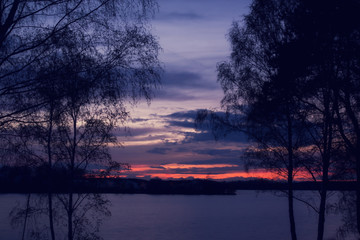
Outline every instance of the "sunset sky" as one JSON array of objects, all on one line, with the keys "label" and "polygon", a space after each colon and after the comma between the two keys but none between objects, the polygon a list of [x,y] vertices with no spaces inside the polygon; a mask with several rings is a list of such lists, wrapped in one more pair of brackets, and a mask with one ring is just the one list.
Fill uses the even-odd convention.
[{"label": "sunset sky", "polygon": [[194,127],[194,119],[197,109],[215,109],[220,110],[220,101],[223,95],[222,90],[216,80],[216,63],[226,60],[230,54],[230,46],[227,40],[226,35],[234,20],[240,20],[249,10],[250,0],[201,0],[195,1],[189,0],[175,1],[159,0],[159,11],[152,23],[153,33],[158,37],[162,50],[160,57],[165,70],[162,80],[162,86],[149,106],[145,103],[140,103],[135,107],[129,108],[133,120],[127,124],[129,132],[118,132],[119,140],[123,142],[124,148],[113,149],[113,159],[119,162],[125,162],[131,164],[133,170],[122,174],[131,177],[148,178],[152,177],[169,178],[207,178],[220,179],[229,178],[234,179],[246,177],[273,177],[273,175],[266,174],[260,170],[256,172],[244,173],[240,156],[246,144],[246,137],[238,133],[216,142],[210,131],[197,131]]}]

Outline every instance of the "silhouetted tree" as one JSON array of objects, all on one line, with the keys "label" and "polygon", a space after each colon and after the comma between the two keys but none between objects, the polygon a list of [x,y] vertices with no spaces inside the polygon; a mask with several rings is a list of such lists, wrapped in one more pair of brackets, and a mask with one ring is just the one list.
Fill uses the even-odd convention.
[{"label": "silhouetted tree", "polygon": [[[297,34],[299,41],[303,43],[308,54],[307,61],[307,74],[303,77],[305,84],[304,89],[307,93],[306,101],[308,116],[314,122],[316,127],[312,131],[314,138],[313,143],[319,150],[322,161],[322,182],[323,184],[322,195],[326,195],[326,186],[329,179],[334,172],[331,168],[332,165],[340,166],[342,162],[347,160],[345,146],[347,147],[347,152],[356,157],[356,153],[352,150],[356,141],[352,140],[354,135],[355,131],[350,130],[355,122],[350,120],[351,110],[346,102],[351,103],[346,98],[346,89],[350,87],[349,81],[358,81],[355,72],[357,72],[359,55],[359,23],[353,20],[360,8],[360,1],[344,1],[333,0],[331,1],[302,1],[294,15],[294,32]],[[325,207],[325,200],[322,200],[320,211],[320,217],[324,215]],[[323,226],[320,223],[324,221],[319,221],[319,231],[318,239],[322,239]],[[355,95],[360,90],[353,84],[352,90]],[[345,109],[347,104],[350,112]],[[353,107],[356,101],[352,100]]]},{"label": "silhouetted tree", "polygon": [[[14,134],[10,136],[10,144],[19,154],[26,152],[26,156],[33,156],[32,162],[48,162],[50,168],[55,163],[68,161],[68,169],[79,168],[84,168],[93,160],[110,159],[106,145],[117,140],[110,134],[119,122],[124,122],[128,115],[125,106],[127,102],[134,103],[143,97],[149,101],[152,96],[152,90],[158,85],[161,68],[157,59],[159,48],[157,41],[148,31],[144,20],[145,14],[153,9],[142,9],[135,8],[130,11],[125,7],[146,6],[150,2],[140,1],[138,6],[135,1],[113,3],[112,7],[120,7],[109,12],[120,10],[113,16],[108,16],[103,10],[87,20],[87,15],[73,23],[65,26],[57,32],[51,35],[51,48],[44,49],[41,59],[35,59],[26,70],[33,79],[27,88],[3,98],[6,104],[16,100],[15,108],[19,106],[27,105],[31,106],[31,111],[26,113],[20,109],[23,115],[16,117],[16,123],[7,122],[4,132],[15,131],[19,137]],[[102,25],[94,31],[98,24]],[[74,155],[81,156],[81,160]],[[29,157],[25,160],[30,163]],[[14,120],[14,114],[10,119]]]},{"label": "silhouetted tree", "polygon": [[[296,1],[254,1],[251,6],[251,12],[245,18],[243,25],[234,22],[229,34],[229,38],[232,48],[231,60],[218,65],[218,79],[224,91],[224,97],[222,101],[222,105],[230,115],[243,116],[240,125],[240,130],[245,131],[255,146],[250,147],[247,151],[248,166],[257,165],[282,174],[284,172],[288,180],[289,210],[290,227],[292,239],[296,239],[296,235],[293,205],[293,179],[296,167],[296,159],[300,148],[304,145],[299,115],[299,104],[296,99],[297,95],[297,88],[292,88],[296,82],[299,70],[302,66],[296,64],[289,58],[297,49],[294,45],[294,37],[288,26],[289,22],[289,16],[293,13]],[[239,126],[239,122],[234,124],[231,119],[228,125]]]},{"label": "silhouetted tree", "polygon": [[[351,113],[346,115],[345,93],[340,90],[349,85],[343,80],[346,70],[343,58],[348,59],[348,49],[356,46],[359,32],[356,27],[358,23],[347,23],[356,16],[352,8],[358,6],[358,1],[350,1],[345,4],[339,1],[283,1],[279,0],[269,1],[255,0],[251,6],[251,10],[242,23],[235,22],[229,33],[232,51],[230,60],[218,65],[218,78],[225,95],[222,101],[222,107],[226,109],[227,117],[211,116],[216,130],[238,130],[246,132],[255,145],[248,149],[246,157],[249,164],[265,167],[270,170],[283,171],[287,173],[289,188],[289,208],[292,238],[296,238],[292,202],[292,184],[294,172],[298,166],[308,170],[315,180],[321,179],[322,185],[319,212],[318,239],[323,239],[327,190],[329,180],[333,177],[339,177],[344,170],[339,171],[336,167],[349,165],[343,163],[346,159],[345,140],[349,149],[351,131],[348,126]],[[352,55],[351,63],[352,79],[356,79],[355,75],[358,56]],[[203,120],[208,112],[204,111],[199,113],[198,120]],[[347,47],[346,42],[355,36],[354,43]],[[355,106],[355,97],[350,105]],[[345,20],[339,18],[347,14]]]},{"label": "silhouetted tree", "polygon": [[[2,145],[10,157],[9,161],[20,160],[24,165],[31,166],[46,164],[48,168],[48,176],[46,180],[49,185],[48,203],[51,238],[55,239],[53,221],[52,168],[66,168],[70,182],[63,180],[70,187],[75,174],[82,172],[91,164],[100,163],[109,168],[128,169],[128,165],[112,161],[108,146],[117,144],[117,139],[112,132],[119,124],[127,121],[128,113],[125,107],[126,103],[135,103],[143,97],[150,102],[153,88],[158,85],[161,68],[157,58],[159,49],[158,43],[148,30],[146,23],[148,14],[153,11],[154,2],[149,1],[90,1],[85,4],[82,0],[72,6],[73,2],[53,2],[45,8],[34,13],[33,18],[24,18],[24,25],[18,26],[23,30],[18,37],[28,43],[28,48],[18,52],[11,52],[7,59],[15,59],[19,62],[20,70],[4,63],[0,68],[4,76],[0,77],[0,84],[3,90],[0,94],[0,100],[4,105],[0,115],[1,127],[7,147]],[[32,31],[34,26],[42,30],[35,39],[26,35]],[[27,3],[35,8],[41,5],[24,1],[24,8]],[[69,195],[69,206],[72,205],[73,195]],[[8,35],[11,37],[19,33],[10,31]],[[5,40],[3,48],[11,46]],[[24,42],[17,47],[22,49]]]},{"label": "silhouetted tree", "polygon": [[[333,90],[332,102],[336,118],[336,122],[337,128],[349,155],[350,164],[353,164],[352,169],[356,171],[357,189],[360,189],[360,179],[359,128],[359,96],[360,90],[359,86],[360,34],[360,25],[358,21],[354,21],[360,8],[360,1],[355,0],[343,2],[334,0],[329,2],[324,1],[320,8],[310,1],[306,4],[313,9],[307,12],[313,17],[307,18],[311,27],[305,30],[304,27],[298,26],[305,34],[312,36],[313,42],[312,46],[315,65],[321,65],[323,74],[329,79],[329,88]],[[358,191],[357,214],[357,221],[358,231],[360,234],[360,191]]]},{"label": "silhouetted tree", "polygon": [[[0,115],[1,125],[11,121],[21,120],[22,116],[31,110],[42,106],[48,102],[40,101],[28,103],[23,98],[23,93],[33,91],[39,81],[33,69],[40,65],[46,65],[48,57],[52,55],[60,40],[70,36],[66,33],[70,28],[76,33],[78,40],[84,41],[85,45],[93,50],[98,50],[92,54],[101,52],[102,55],[111,53],[114,58],[119,54],[123,54],[134,46],[125,44],[120,52],[118,43],[124,43],[121,39],[130,36],[124,32],[145,32],[146,22],[156,8],[156,3],[151,0],[127,0],[123,1],[113,0],[105,0],[85,1],[81,0],[71,1],[44,1],[10,0],[0,2],[0,12],[1,16],[0,29]],[[155,55],[147,55],[148,60]]]}]

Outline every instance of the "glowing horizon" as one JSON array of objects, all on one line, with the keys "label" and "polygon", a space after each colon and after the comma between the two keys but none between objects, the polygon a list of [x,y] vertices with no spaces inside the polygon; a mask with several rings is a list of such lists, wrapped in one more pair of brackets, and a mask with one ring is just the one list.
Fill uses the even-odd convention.
[{"label": "glowing horizon", "polygon": [[[196,165],[190,164],[166,164],[161,166],[137,165],[132,166],[130,171],[126,170],[116,171],[108,177],[111,178],[131,178],[148,179],[159,178],[165,180],[199,179],[220,180],[230,180],[253,179],[280,180],[287,180],[287,177],[283,175],[263,169],[253,169],[249,171],[239,170],[239,165],[221,164],[200,164]],[[295,181],[308,181],[312,179],[310,174],[305,171],[298,171],[294,178]],[[96,177],[99,175],[95,173],[91,176]],[[195,168],[199,172],[192,172]],[[176,171],[187,171],[180,173]],[[100,172],[105,170],[99,169]]]}]

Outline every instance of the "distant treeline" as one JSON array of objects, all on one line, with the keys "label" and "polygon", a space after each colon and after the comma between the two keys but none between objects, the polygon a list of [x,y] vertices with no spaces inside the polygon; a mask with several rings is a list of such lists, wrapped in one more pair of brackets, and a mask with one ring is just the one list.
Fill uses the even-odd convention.
[{"label": "distant treeline", "polygon": [[[266,180],[264,179],[224,182],[197,179],[193,180],[162,180],[157,178],[149,180],[137,179],[115,178],[93,178],[85,177],[82,172],[78,172],[74,180],[70,181],[68,173],[65,169],[54,169],[50,179],[45,168],[45,167],[32,169],[24,167],[2,167],[0,170],[0,191],[3,193],[45,193],[49,191],[61,193],[70,192],[91,193],[125,193],[158,194],[205,194],[209,195],[216,194],[235,194],[235,190],[284,190],[288,188],[287,182]],[[329,190],[356,190],[355,181],[340,181],[338,182],[332,182],[329,186]],[[294,189],[299,190],[317,190],[321,189],[321,182],[294,182]]]}]

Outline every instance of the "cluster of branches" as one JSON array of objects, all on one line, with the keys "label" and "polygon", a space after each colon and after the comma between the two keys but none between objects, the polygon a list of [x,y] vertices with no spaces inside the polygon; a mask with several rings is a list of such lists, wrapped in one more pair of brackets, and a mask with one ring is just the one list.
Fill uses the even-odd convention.
[{"label": "cluster of branches", "polygon": [[2,153],[1,164],[6,165],[14,164],[32,166],[47,164],[50,169],[54,167],[65,167],[72,174],[80,169],[86,169],[91,163],[102,161],[111,168],[130,168],[125,164],[120,164],[111,160],[108,146],[118,144],[113,130],[128,118],[126,103],[135,103],[141,98],[151,101],[153,89],[159,85],[161,68],[158,58],[159,46],[157,40],[149,31],[148,21],[158,7],[153,0],[49,0],[42,1],[20,0],[7,0],[0,3],[0,118],[1,142],[0,149]]},{"label": "cluster of branches", "polygon": [[[252,3],[250,13],[245,17],[243,22],[234,22],[229,34],[232,50],[230,60],[218,64],[218,79],[224,92],[222,107],[227,111],[227,117],[221,117],[213,113],[211,118],[216,130],[235,130],[247,133],[252,143],[246,152],[244,158],[248,167],[263,167],[287,177],[289,185],[289,205],[292,239],[296,239],[294,220],[292,213],[292,184],[294,176],[302,172],[307,172],[316,181],[321,179],[323,186],[321,193],[320,218],[324,218],[327,183],[332,179],[356,178],[360,188],[360,84],[360,24],[355,20],[360,8],[360,1],[356,0],[343,1],[337,0],[326,1],[296,0],[256,0]],[[209,115],[209,111],[203,111],[198,113],[198,120],[203,121]],[[322,239],[324,219],[320,219],[318,239]],[[358,228],[360,233],[360,207],[358,207]]]}]

